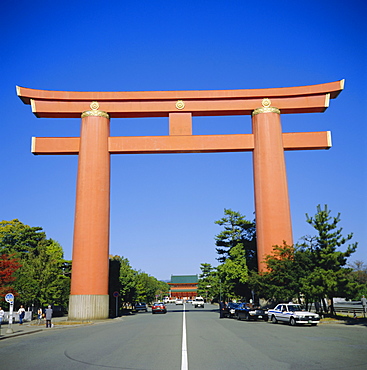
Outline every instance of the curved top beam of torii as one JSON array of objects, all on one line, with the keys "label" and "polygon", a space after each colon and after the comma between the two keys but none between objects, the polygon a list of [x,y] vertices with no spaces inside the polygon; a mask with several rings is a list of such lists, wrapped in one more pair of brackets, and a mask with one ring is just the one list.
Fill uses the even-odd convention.
[{"label": "curved top beam of torii", "polygon": [[[25,104],[30,104],[35,115],[41,118],[79,118],[82,112],[89,110],[91,101],[97,100],[101,110],[107,112],[111,118],[144,117],[167,117],[170,113],[181,112],[187,112],[195,116],[251,115],[256,108],[260,107],[263,98],[270,98],[273,106],[279,108],[282,114],[324,112],[329,104],[329,100],[337,97],[344,87],[344,79],[333,82],[315,85],[291,87],[258,89],[224,90],[180,91],[102,92],[82,92],[54,91],[31,89],[17,86],[17,94]],[[178,100],[181,104],[177,104]]]}]

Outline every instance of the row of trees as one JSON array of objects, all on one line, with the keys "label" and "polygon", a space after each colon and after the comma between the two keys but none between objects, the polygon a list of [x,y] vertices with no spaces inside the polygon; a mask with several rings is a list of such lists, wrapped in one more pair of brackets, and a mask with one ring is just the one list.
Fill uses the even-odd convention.
[{"label": "row of trees", "polygon": [[127,258],[116,256],[110,256],[110,274],[109,285],[110,307],[114,307],[114,300],[117,298],[111,298],[115,292],[119,292],[119,308],[125,309],[130,308],[133,302],[144,302],[149,303],[159,299],[160,301],[163,297],[168,295],[169,287],[166,282],[160,281],[144,272],[132,268]]},{"label": "row of trees", "polygon": [[[27,307],[43,307],[50,304],[67,307],[69,298],[72,263],[64,259],[62,247],[52,239],[48,239],[41,227],[32,227],[24,224],[15,218],[13,221],[0,221],[0,297],[4,297],[6,293],[14,293],[16,305],[22,304]],[[151,302],[161,295],[168,295],[168,284],[160,281],[144,272],[133,270],[127,258],[116,256],[110,256],[109,294],[111,298],[110,307],[115,307],[113,293],[118,292],[119,296],[119,301],[122,306],[127,306],[136,301]],[[0,305],[8,307],[4,301]]]},{"label": "row of trees", "polygon": [[[296,298],[300,301],[325,303],[325,297],[332,305],[333,297],[341,297],[357,299],[363,294],[367,294],[367,269],[362,262],[358,261],[352,266],[347,266],[347,259],[356,251],[357,243],[346,245],[352,238],[353,234],[342,236],[342,229],[337,226],[340,221],[340,214],[332,218],[327,205],[322,208],[319,204],[315,216],[306,216],[306,221],[316,230],[316,236],[305,236],[299,244],[274,246],[272,254],[265,257],[263,273],[258,271],[257,266],[255,222],[248,221],[239,213],[226,208],[224,218],[215,223],[224,227],[223,231],[216,236],[216,242],[219,266],[213,267],[205,262],[201,266],[202,272],[199,283],[199,293],[221,299],[240,299],[245,300],[263,298],[274,301],[289,301]],[[339,250],[343,247],[344,251]]]},{"label": "row of trees", "polygon": [[[11,221],[4,221],[0,222],[0,267],[6,266],[6,269],[1,268],[0,279],[0,295],[3,296],[10,292],[14,294],[16,300],[26,306],[30,306],[38,307],[53,303],[60,305],[66,306],[69,298],[70,286],[71,262],[64,260],[62,248],[59,243],[52,239],[48,239],[40,227],[31,227],[22,223],[19,220],[15,219]],[[3,302],[2,306],[7,306]]]},{"label": "row of trees", "polygon": [[[199,294],[218,299],[240,299],[244,300],[263,298],[276,301],[288,301],[295,298],[302,299],[307,303],[317,301],[324,303],[324,298],[328,298],[331,303],[334,296],[357,299],[363,294],[367,295],[367,268],[360,260],[348,267],[347,260],[357,249],[357,243],[346,245],[352,238],[352,234],[343,237],[342,229],[338,227],[340,216],[332,217],[327,207],[322,208],[318,206],[315,216],[310,217],[306,214],[306,221],[316,230],[316,236],[305,236],[300,244],[274,246],[273,253],[265,258],[263,272],[258,271],[256,248],[256,226],[254,221],[249,221],[242,215],[229,209],[225,209],[223,218],[215,222],[224,229],[215,237],[219,266],[214,267],[207,263],[202,263],[199,284]],[[0,222],[0,295],[4,296],[8,291],[14,293],[16,300],[27,306],[44,306],[50,303],[67,307],[70,291],[71,261],[64,260],[62,247],[54,240],[48,239],[40,227],[31,227],[22,223],[18,220]],[[119,296],[119,307],[126,307],[135,301],[151,302],[168,294],[169,286],[144,272],[133,269],[126,258],[118,256],[110,256],[110,269],[109,292],[111,298],[110,307],[115,307],[113,293],[117,292]]]}]

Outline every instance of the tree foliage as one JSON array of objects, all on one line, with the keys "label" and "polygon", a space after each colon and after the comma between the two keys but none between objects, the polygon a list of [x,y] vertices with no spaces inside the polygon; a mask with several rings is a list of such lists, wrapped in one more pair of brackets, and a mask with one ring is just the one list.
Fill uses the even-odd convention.
[{"label": "tree foliage", "polygon": [[358,284],[358,288],[354,296],[353,297],[354,300],[360,300],[363,295],[367,296],[367,266],[363,261],[357,260],[347,265],[351,268],[351,275],[354,281]]},{"label": "tree foliage", "polygon": [[217,267],[213,267],[207,263],[202,263],[201,268],[202,272],[199,277],[198,290],[198,294],[216,300],[220,300],[224,297],[226,300],[243,299],[249,295],[247,283],[249,275],[246,262],[244,246],[240,243],[230,249],[228,258],[221,264]]},{"label": "tree foliage", "polygon": [[246,284],[248,280],[248,268],[246,262],[245,251],[244,247],[242,243],[238,243],[238,244],[231,248],[229,252],[229,256],[224,262],[224,263],[218,266],[218,272],[221,282],[221,286],[224,293],[228,299],[235,299],[242,298],[246,296],[247,290]]},{"label": "tree foliage", "polygon": [[[350,275],[351,269],[345,267],[348,258],[355,252],[358,243],[346,245],[345,252],[337,249],[343,247],[353,236],[352,232],[345,237],[342,234],[342,228],[338,227],[340,220],[340,213],[333,217],[329,214],[331,213],[326,204],[323,209],[318,204],[315,216],[310,217],[306,213],[306,220],[317,232],[317,236],[305,238],[303,247],[309,251],[311,256],[311,260],[310,273],[307,278],[302,280],[304,293],[309,296],[316,296],[324,302],[323,298],[327,297],[331,306],[331,311],[333,311],[333,297],[344,297],[348,298],[353,295],[357,286]],[[318,288],[314,289],[317,283]]]},{"label": "tree foliage", "polygon": [[198,292],[197,290],[198,295],[207,298],[207,299],[219,301],[221,292],[220,289],[221,288],[220,279],[218,274],[217,269],[208,263],[202,263],[200,267],[202,272],[199,276],[198,287]]},{"label": "tree foliage", "polygon": [[0,253],[12,254],[18,259],[21,266],[14,274],[15,279],[13,285],[18,295],[18,299],[22,304],[27,305],[43,306],[48,304],[61,305],[66,306],[68,302],[70,286],[70,275],[71,263],[63,259],[63,251],[59,243],[51,239],[47,239],[45,234],[40,227],[30,227],[16,219],[11,221],[4,221],[0,222]]},{"label": "tree foliage", "polygon": [[290,301],[294,298],[299,298],[301,292],[301,288],[299,284],[300,278],[305,275],[306,271],[304,268],[304,257],[295,247],[285,244],[281,246],[277,245],[273,247],[273,253],[265,257],[266,270],[258,274],[255,272],[251,275],[250,284],[260,297],[267,297],[277,301],[282,301],[286,302]]},{"label": "tree foliage", "polygon": [[162,297],[168,294],[169,288],[167,283],[160,281],[144,272],[138,271],[132,268],[128,259],[120,256],[110,256],[110,286],[109,291],[111,296],[113,291],[118,291],[120,296],[120,308],[129,308],[133,303],[137,301],[149,303],[155,301],[157,296]]},{"label": "tree foliage", "polygon": [[22,266],[18,263],[18,259],[12,255],[8,256],[7,254],[0,254],[0,297],[4,297],[8,293],[12,293],[16,295],[18,294],[12,284],[16,279],[13,273]]},{"label": "tree foliage", "polygon": [[246,260],[247,265],[250,270],[257,269],[256,238],[256,227],[254,222],[249,221],[242,215],[238,212],[233,211],[230,209],[225,209],[224,212],[225,216],[221,219],[214,222],[217,224],[224,227],[224,230],[215,237],[216,250],[219,256],[218,261],[222,263],[230,256],[230,251],[239,244],[242,244],[245,252],[244,256]]},{"label": "tree foliage", "polygon": [[349,234],[343,238],[342,229],[337,226],[340,221],[340,214],[332,218],[326,204],[323,209],[318,205],[316,214],[312,217],[306,216],[306,220],[317,231],[317,235],[304,237],[304,243],[294,246],[274,246],[272,255],[267,256],[265,260],[266,266],[266,271],[258,274],[252,274],[250,280],[251,285],[264,297],[278,301],[288,301],[295,298],[304,298],[306,303],[315,301],[320,302],[324,305],[324,310],[327,310],[324,298],[328,298],[333,312],[333,297],[342,297],[349,298],[355,294],[358,285],[351,273],[351,269],[345,267],[348,258],[356,249],[358,243],[349,244],[344,251],[338,250],[352,238],[353,234]]},{"label": "tree foliage", "polygon": [[203,295],[207,294],[213,299],[218,300],[223,298],[228,299],[244,299],[251,295],[248,284],[249,271],[257,269],[256,238],[256,227],[254,222],[250,222],[241,214],[230,209],[224,209],[224,217],[214,223],[225,228],[219,234],[215,236],[216,251],[219,256],[217,259],[221,264],[217,267],[213,268],[210,264],[204,263],[201,264],[202,273],[199,277],[198,292]]},{"label": "tree foliage", "polygon": [[137,301],[150,303],[156,300],[162,300],[164,296],[168,295],[169,288],[167,283],[157,280],[155,277],[151,276],[144,272],[138,272],[136,276],[137,283],[136,286],[136,295],[135,300]]}]

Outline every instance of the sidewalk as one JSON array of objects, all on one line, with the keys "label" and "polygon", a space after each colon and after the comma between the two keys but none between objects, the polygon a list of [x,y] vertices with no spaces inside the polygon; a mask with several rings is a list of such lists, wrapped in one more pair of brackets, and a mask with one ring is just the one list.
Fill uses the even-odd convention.
[{"label": "sidewalk", "polygon": [[[12,328],[13,333],[6,333],[9,327],[8,323],[1,325],[0,340],[13,337],[29,334],[36,333],[45,330],[52,330],[70,327],[74,327],[84,325],[89,325],[94,324],[98,321],[93,322],[91,321],[77,321],[79,322],[68,321],[68,317],[67,316],[63,317],[56,317],[52,319],[53,328],[46,328],[45,321],[42,321],[40,325],[37,325],[37,319],[30,322],[24,322],[22,326],[17,322],[11,325],[11,330]],[[101,320],[102,322],[107,320]]]}]

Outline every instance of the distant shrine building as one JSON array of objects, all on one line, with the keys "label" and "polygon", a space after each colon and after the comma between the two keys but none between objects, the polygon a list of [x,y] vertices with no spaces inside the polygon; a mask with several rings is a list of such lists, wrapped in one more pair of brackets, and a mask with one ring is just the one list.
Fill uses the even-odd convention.
[{"label": "distant shrine building", "polygon": [[167,283],[170,287],[170,297],[178,299],[193,299],[197,296],[198,282],[198,275],[171,275],[171,281]]}]

